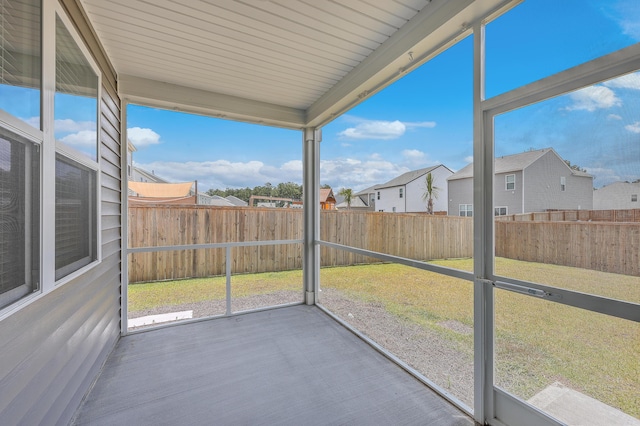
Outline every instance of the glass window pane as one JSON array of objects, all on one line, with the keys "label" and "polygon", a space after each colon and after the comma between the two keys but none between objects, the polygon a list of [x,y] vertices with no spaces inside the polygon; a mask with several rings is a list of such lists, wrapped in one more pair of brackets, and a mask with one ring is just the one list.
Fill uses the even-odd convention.
[{"label": "glass window pane", "polygon": [[40,129],[41,54],[41,8],[39,0],[0,0],[0,108],[21,119],[36,128]]},{"label": "glass window pane", "polygon": [[5,306],[38,289],[39,275],[39,154],[37,146],[0,128],[0,308]]},{"label": "glass window pane", "polygon": [[69,32],[58,16],[56,23],[56,88],[54,114],[55,118],[55,139],[85,155],[93,161],[97,161],[97,135],[98,77]]},{"label": "glass window pane", "polygon": [[58,155],[56,159],[56,196],[55,219],[56,224],[55,237],[55,252],[56,280],[61,278],[97,259],[96,252],[96,212],[95,199],[96,195],[95,172],[82,166],[75,162]]},{"label": "glass window pane", "polygon": [[487,69],[486,92],[487,97],[494,96],[546,77],[634,44],[640,41],[640,9],[636,0],[619,0],[615,1],[595,0],[527,0],[486,26],[486,65]]}]

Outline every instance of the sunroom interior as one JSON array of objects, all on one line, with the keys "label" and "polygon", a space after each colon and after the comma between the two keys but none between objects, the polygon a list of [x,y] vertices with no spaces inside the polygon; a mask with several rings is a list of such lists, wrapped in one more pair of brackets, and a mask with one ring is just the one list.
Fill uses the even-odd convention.
[{"label": "sunroom interior", "polygon": [[[535,277],[517,278],[496,267],[494,181],[496,117],[640,71],[640,42],[616,45],[554,73],[486,97],[485,27],[536,0],[413,0],[294,2],[271,0],[128,0],[0,0],[0,233],[0,418],[3,424],[158,424],[188,423],[331,424],[449,424],[536,425],[579,424],[587,415],[594,424],[639,424],[640,302],[636,285],[630,293],[578,289]],[[473,251],[466,268],[428,261],[403,236],[398,252],[322,237],[319,195],[323,127],[465,39],[471,41],[473,128],[473,218],[465,218],[470,238],[459,241]],[[302,232],[294,238],[214,241],[185,245],[130,246],[129,237],[127,109],[130,104],[298,131],[300,135],[303,191]],[[449,388],[447,375],[437,378],[396,353],[331,302],[332,275],[323,268],[323,258],[344,256],[372,259],[415,272],[418,282],[428,273],[467,291],[469,323],[458,338],[466,343],[467,390]],[[505,293],[536,310],[548,312],[558,329],[589,334],[603,331],[588,325],[603,323],[617,332],[600,351],[626,351],[625,368],[615,371],[606,383],[551,385],[535,399],[510,387],[502,367],[517,343],[497,355],[496,347],[504,343],[496,310],[514,309],[503,303]],[[190,250],[218,251],[224,294],[220,314],[133,331],[127,313],[131,255]],[[232,308],[234,260],[267,246],[295,246],[301,261],[299,289],[294,302],[245,311]],[[639,262],[640,228],[626,224],[635,252],[627,263]],[[383,315],[375,303],[363,306],[372,316]],[[410,347],[407,351],[428,351],[428,342]],[[558,346],[569,342],[564,334],[555,336]],[[580,311],[580,321],[565,321],[569,316]],[[590,361],[579,352],[576,365]],[[540,381],[559,382],[552,373]],[[609,388],[619,388],[616,396],[608,397]]]}]

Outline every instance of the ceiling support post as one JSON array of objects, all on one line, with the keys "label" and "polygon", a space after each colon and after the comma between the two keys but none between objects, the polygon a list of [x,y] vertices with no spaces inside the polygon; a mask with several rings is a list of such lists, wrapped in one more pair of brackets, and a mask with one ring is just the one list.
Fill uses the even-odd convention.
[{"label": "ceiling support post", "polygon": [[304,208],[303,251],[303,266],[304,300],[307,305],[314,305],[317,301],[319,282],[320,256],[320,247],[318,243],[320,236],[319,188],[320,184],[320,152],[321,130],[314,128],[305,128],[303,132],[304,137],[303,144],[303,204]]}]

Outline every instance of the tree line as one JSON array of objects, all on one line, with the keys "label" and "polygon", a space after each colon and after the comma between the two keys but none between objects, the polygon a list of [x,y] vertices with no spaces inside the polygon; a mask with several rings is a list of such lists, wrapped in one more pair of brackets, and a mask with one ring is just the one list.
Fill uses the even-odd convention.
[{"label": "tree line", "polygon": [[[302,185],[291,182],[280,183],[275,186],[268,182],[263,185],[259,185],[252,188],[226,188],[225,190],[217,189],[209,189],[205,194],[212,196],[216,195],[221,197],[234,196],[246,202],[248,202],[251,195],[271,197],[286,198],[297,200],[301,200],[303,195],[303,189]],[[331,188],[327,185],[322,185],[321,188]]]}]

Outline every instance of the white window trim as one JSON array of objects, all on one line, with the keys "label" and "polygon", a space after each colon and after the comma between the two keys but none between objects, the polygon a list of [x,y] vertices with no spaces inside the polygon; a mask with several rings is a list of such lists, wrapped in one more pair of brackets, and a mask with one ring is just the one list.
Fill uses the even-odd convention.
[{"label": "white window trim", "polygon": [[[460,204],[459,203],[459,216],[462,217],[473,217],[473,204],[465,203],[467,204],[464,203]],[[464,209],[465,215],[460,215],[460,213],[463,211],[462,208],[464,205]],[[472,216],[467,215],[470,211],[472,214]]]},{"label": "white window trim", "polygon": [[497,214],[494,216],[504,216],[508,215],[508,206],[495,206],[494,209],[494,214],[496,209],[505,209],[505,214],[503,215]]},{"label": "white window trim", "polygon": [[[95,172],[95,191],[94,210],[96,217],[96,233],[95,237],[96,251],[96,259],[79,269],[66,275],[58,280],[55,280],[55,222],[53,230],[53,240],[50,244],[53,249],[48,251],[47,256],[52,256],[53,268],[53,274],[51,278],[54,282],[54,287],[59,287],[92,269],[102,262],[102,253],[101,249],[102,243],[100,226],[101,210],[101,178],[100,155],[101,128],[100,124],[102,87],[102,75],[89,50],[85,45],[71,21],[61,6],[57,3],[52,19],[53,43],[53,72],[54,90],[52,94],[52,102],[55,94],[55,34],[56,16],[60,19],[93,70],[97,77],[96,120],[96,162],[69,146],[56,141],[54,151],[90,169]],[[48,193],[50,205],[55,205],[55,184],[54,190]],[[55,121],[54,112],[54,106],[53,101],[50,107],[51,118]],[[53,160],[55,177],[55,153]],[[55,139],[52,128],[52,138]]]},{"label": "white window trim", "polygon": [[[509,175],[505,175],[505,190],[510,191],[514,191],[516,188],[516,175],[514,174],[507,174]],[[513,182],[509,182],[508,179],[511,176],[513,176]],[[509,183],[513,183],[513,188],[509,188]]]},{"label": "white window trim", "polygon": [[399,189],[399,198],[403,198],[404,194],[403,193],[403,189],[401,186]]},{"label": "white window trim", "polygon": [[565,192],[566,190],[566,178],[565,176],[561,176],[560,179],[560,186],[561,192]]},{"label": "white window trim", "polygon": [[[35,128],[5,111],[0,110],[0,125],[10,131],[40,146],[40,216],[39,220],[40,236],[40,264],[39,289],[5,307],[0,310],[0,321],[43,297],[55,289],[85,273],[99,264],[102,259],[102,244],[100,224],[101,212],[101,182],[100,149],[101,131],[100,126],[102,86],[102,74],[98,65],[84,43],[61,5],[56,2],[42,1],[41,6],[42,21],[41,44],[42,57],[41,62],[42,71],[41,78],[41,100],[40,113],[42,125],[40,129]],[[96,162],[92,160],[72,148],[55,142],[54,127],[54,111],[56,55],[56,15],[61,20],[94,71],[98,79],[96,126]],[[55,218],[51,208],[55,203],[55,172],[56,152],[90,169],[95,171],[95,184],[96,260],[59,280],[55,281]]]}]

